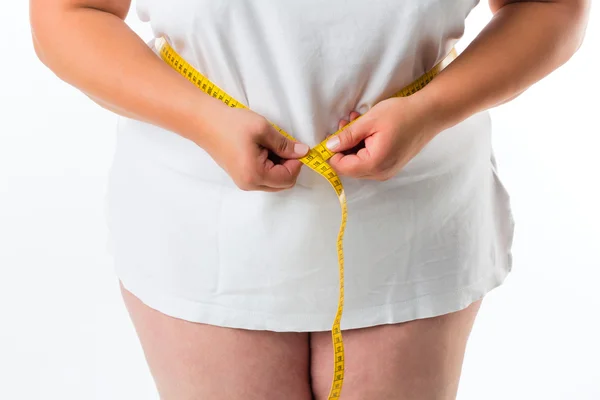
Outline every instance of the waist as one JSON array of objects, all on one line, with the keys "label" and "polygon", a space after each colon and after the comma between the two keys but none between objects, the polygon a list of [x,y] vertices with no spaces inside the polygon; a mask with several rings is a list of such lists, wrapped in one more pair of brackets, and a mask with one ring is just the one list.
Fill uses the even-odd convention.
[{"label": "waist", "polygon": [[[208,153],[191,141],[175,133],[153,125],[123,117],[120,117],[118,126],[113,168],[127,168],[127,165],[150,163],[196,179],[228,187],[235,188],[235,185],[227,174],[211,157]],[[491,125],[488,112],[477,114],[447,130],[439,133],[416,157],[412,159],[398,175],[390,180],[386,185],[401,185],[446,174],[450,171],[472,168],[478,164],[489,162],[491,147]],[[307,168],[303,168],[297,182],[298,186],[329,188],[329,183]],[[356,183],[344,181],[346,187]]]}]

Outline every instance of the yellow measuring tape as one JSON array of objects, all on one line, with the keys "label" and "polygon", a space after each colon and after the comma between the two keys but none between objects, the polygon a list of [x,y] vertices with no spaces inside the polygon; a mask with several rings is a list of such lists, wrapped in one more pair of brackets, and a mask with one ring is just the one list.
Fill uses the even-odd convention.
[{"label": "yellow measuring tape", "polygon": [[[344,347],[340,325],[343,311],[344,299],[344,270],[343,239],[347,218],[347,203],[342,182],[336,173],[327,162],[335,153],[329,151],[325,145],[328,138],[311,149],[307,155],[300,159],[301,162],[325,178],[331,184],[337,195],[341,206],[342,218],[337,239],[337,249],[339,268],[339,291],[338,306],[332,328],[332,337],[334,349],[334,375],[328,400],[339,400],[344,378]],[[232,108],[248,108],[236,100],[199,72],[181,57],[171,46],[164,37],[155,40],[155,47],[161,58],[172,67],[205,93],[221,101]],[[452,49],[451,53],[431,70],[420,77],[415,81],[391,97],[405,97],[415,93],[426,85],[443,69],[458,56],[456,50]],[[295,140],[292,136],[276,125],[272,124],[280,133],[290,139]],[[333,134],[334,135],[339,133],[349,125],[347,125]]]}]

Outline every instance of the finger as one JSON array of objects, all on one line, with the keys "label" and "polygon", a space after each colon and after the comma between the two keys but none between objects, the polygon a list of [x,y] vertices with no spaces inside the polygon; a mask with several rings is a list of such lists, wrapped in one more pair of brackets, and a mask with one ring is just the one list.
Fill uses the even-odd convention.
[{"label": "finger", "polygon": [[294,186],[302,165],[298,160],[287,160],[283,163],[274,165],[270,168],[264,171],[261,184],[272,188],[283,189]]},{"label": "finger", "polygon": [[372,158],[367,148],[364,148],[359,150],[356,154],[345,155],[341,153],[335,154],[329,161],[329,163],[334,170],[340,175],[356,178],[364,178],[372,175],[373,167]]},{"label": "finger", "polygon": [[354,147],[371,134],[370,128],[369,124],[360,119],[355,119],[355,120],[345,125],[342,131],[338,134],[332,137],[327,141],[326,145],[329,150],[336,152],[341,152],[350,149]]},{"label": "finger", "polygon": [[303,157],[308,153],[309,149],[308,145],[292,141],[281,134],[274,128],[271,127],[258,137],[258,143],[268,149],[282,158],[289,159],[294,159]]},{"label": "finger", "polygon": [[300,161],[291,159],[293,160],[288,160],[284,161],[282,165],[287,168],[292,176],[293,176],[295,180],[299,174],[303,164]]},{"label": "finger", "polygon": [[338,130],[342,129],[345,126],[350,122],[347,120],[344,119],[340,120],[340,121],[338,125]]},{"label": "finger", "polygon": [[350,122],[356,120],[359,116],[360,118],[361,114],[355,111],[352,111],[349,116],[349,119],[341,119],[338,125],[338,130],[342,129],[345,126]]},{"label": "finger", "polygon": [[354,111],[350,113],[350,121],[354,121],[355,120],[359,117],[360,117],[360,114],[358,112]]},{"label": "finger", "polygon": [[338,125],[338,130],[340,130],[345,126],[349,124],[350,122],[355,120],[362,115],[355,111],[352,111],[349,116],[349,119],[341,119]]}]

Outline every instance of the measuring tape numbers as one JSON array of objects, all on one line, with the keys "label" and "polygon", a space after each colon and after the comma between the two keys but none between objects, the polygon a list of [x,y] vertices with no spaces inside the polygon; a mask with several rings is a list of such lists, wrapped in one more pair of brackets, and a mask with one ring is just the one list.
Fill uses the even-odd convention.
[{"label": "measuring tape numbers", "polygon": [[[344,377],[344,347],[340,325],[343,312],[344,300],[344,263],[343,240],[347,219],[347,202],[343,186],[340,178],[327,162],[336,153],[329,151],[325,145],[329,137],[309,150],[308,154],[299,160],[308,167],[326,179],[331,185],[335,191],[341,207],[341,221],[336,244],[339,273],[339,293],[337,309],[331,331],[334,351],[334,370],[333,379],[328,400],[336,400],[340,398]],[[199,72],[176,52],[164,37],[155,39],[155,49],[163,60],[197,87],[207,94],[221,101],[226,105],[233,108],[248,108],[229,95],[223,90]],[[391,97],[405,97],[415,93],[424,87],[443,69],[458,56],[456,50],[452,49],[451,53],[431,70],[420,77],[415,81]],[[278,132],[291,140],[296,140],[281,128],[276,125],[272,124]],[[346,125],[331,136],[338,134],[349,125]]]}]

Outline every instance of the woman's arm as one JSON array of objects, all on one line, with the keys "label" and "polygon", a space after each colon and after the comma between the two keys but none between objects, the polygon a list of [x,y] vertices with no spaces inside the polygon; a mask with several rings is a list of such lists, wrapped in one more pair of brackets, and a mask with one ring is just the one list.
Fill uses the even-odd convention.
[{"label": "woman's arm", "polygon": [[[512,0],[489,0],[494,16],[487,26],[459,57],[446,68],[426,87],[412,96],[385,100],[376,105],[364,115],[328,141],[328,147],[338,153],[331,158],[330,163],[340,174],[360,178],[383,180],[391,178],[429,142],[439,133],[475,114],[510,100],[563,64],[572,56],[581,44],[588,19],[590,0],[518,1]],[[353,154],[344,155],[340,152],[352,149],[363,141],[366,146]]]},{"label": "woman's arm", "polygon": [[242,189],[273,191],[293,186],[301,166],[298,160],[290,160],[276,166],[268,158],[268,149],[287,160],[304,156],[309,146],[298,146],[281,135],[262,117],[247,110],[234,110],[198,89],[166,64],[125,24],[124,19],[130,7],[131,0],[30,0],[30,15],[34,45],[40,60],[60,78],[78,88],[101,105],[115,112],[163,127],[191,140],[205,149]]},{"label": "woman's arm", "polygon": [[487,26],[456,60],[425,88],[420,94],[425,102],[431,101],[439,117],[442,129],[456,124],[476,113],[506,102],[516,97],[532,85],[569,60],[582,43],[589,13],[590,0],[525,1],[513,0],[490,0],[490,6],[494,14],[493,18]]},{"label": "woman's arm", "polygon": [[[56,1],[30,0],[30,15],[34,46],[40,60],[60,78],[73,85],[105,107],[115,112],[164,127],[200,142],[199,133],[205,130],[199,114],[212,112],[221,105],[209,96],[204,95],[157,57],[153,52],[124,22],[132,0],[60,0]],[[165,92],[172,94],[165,97]]]}]

